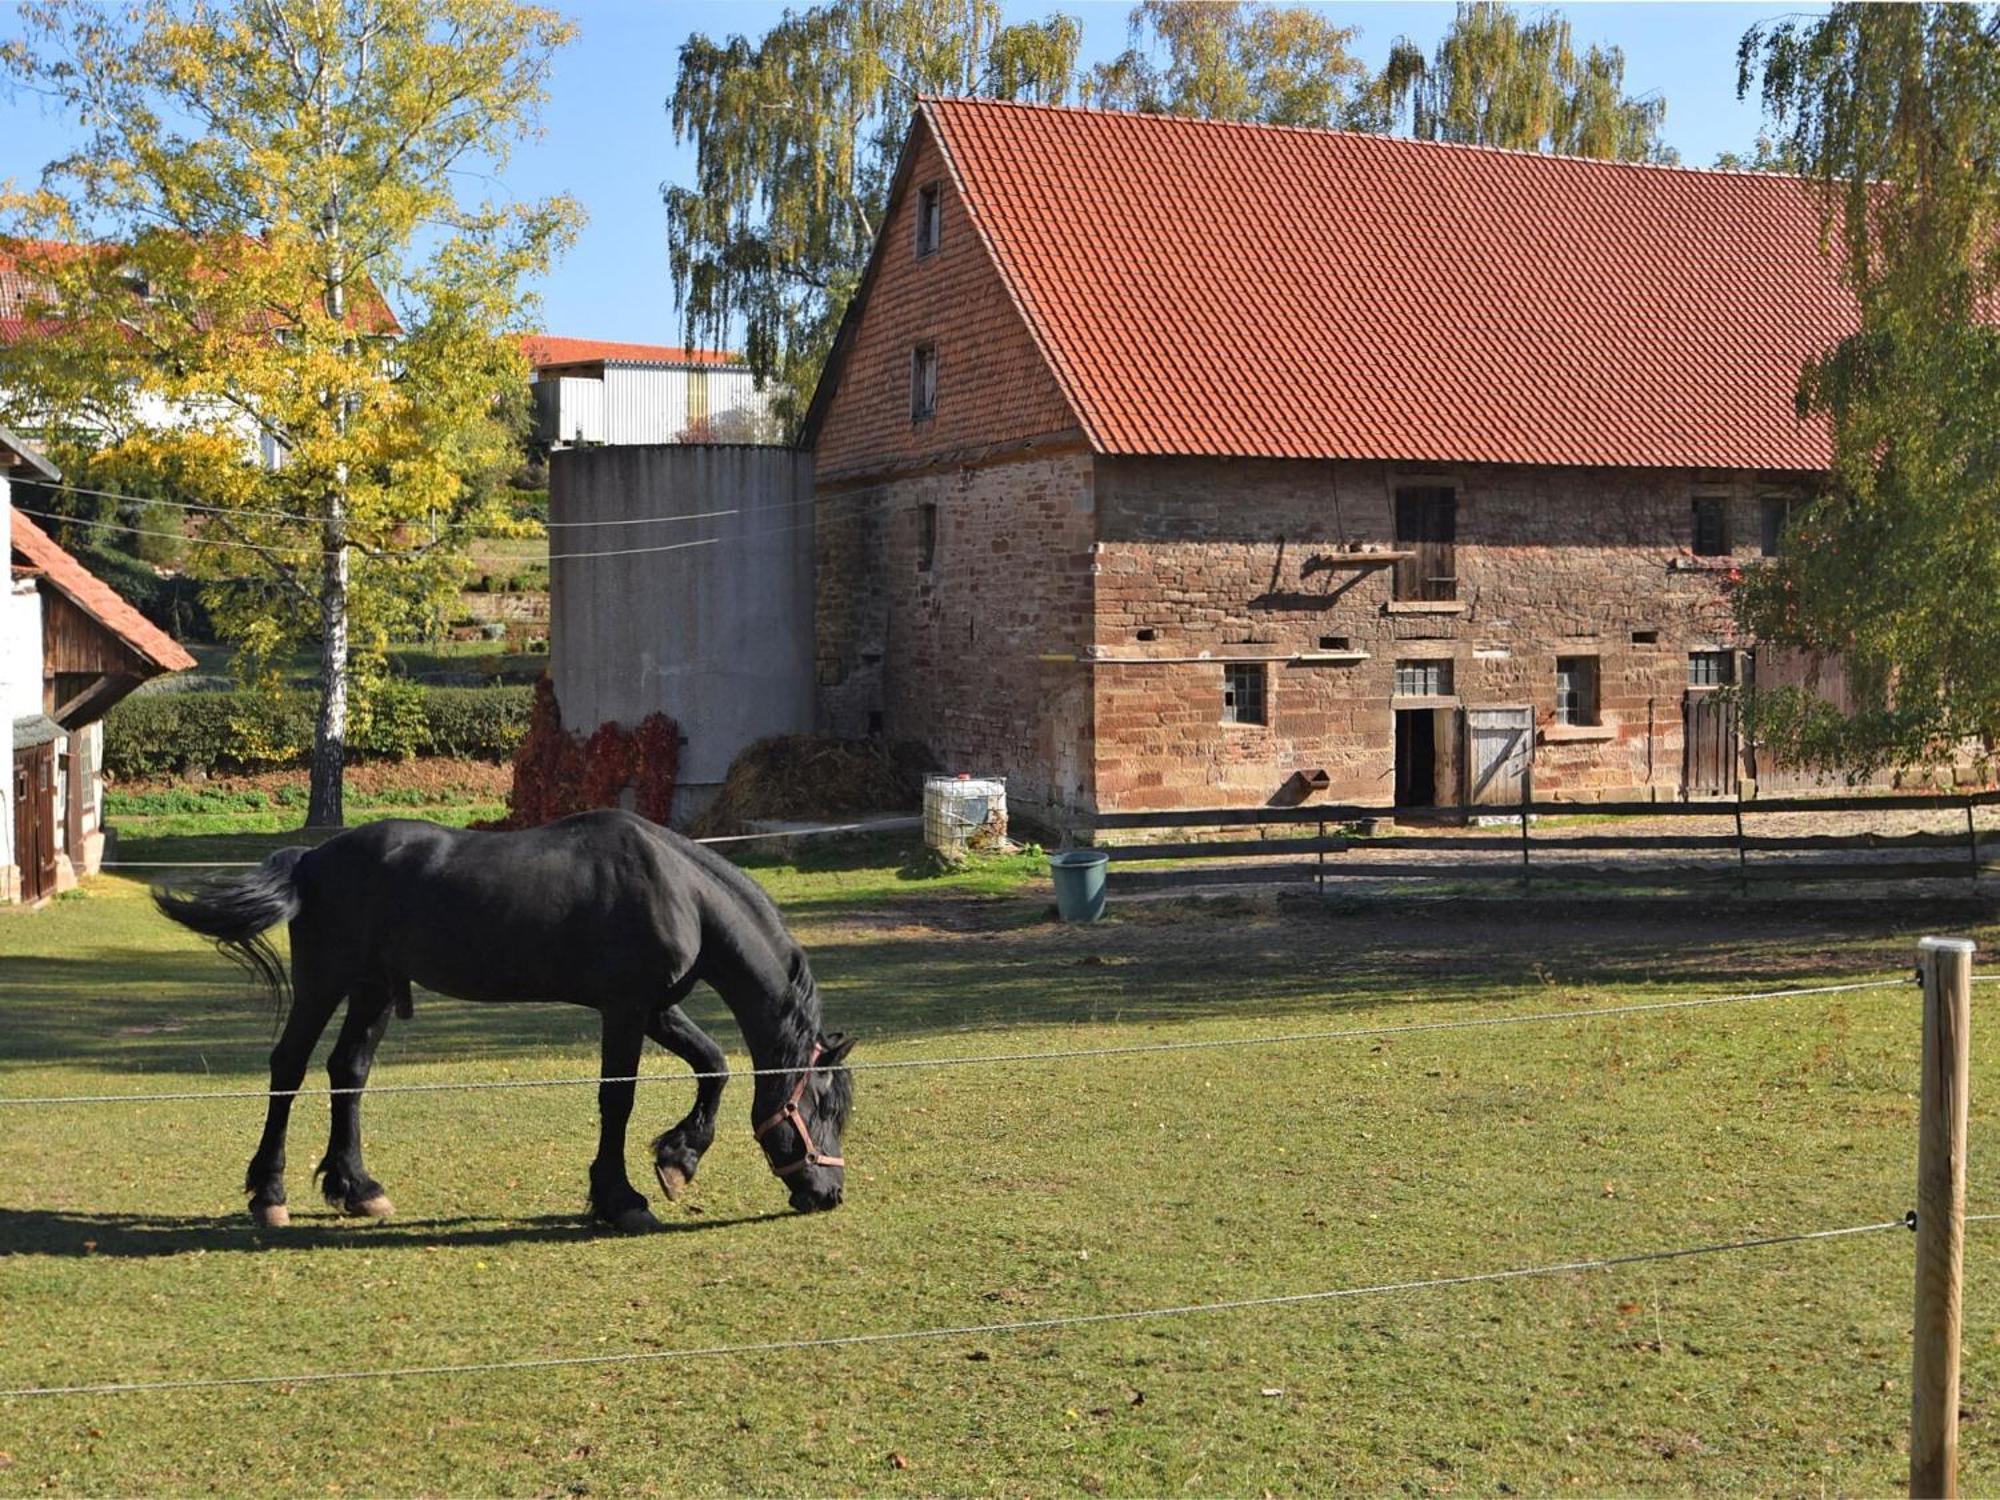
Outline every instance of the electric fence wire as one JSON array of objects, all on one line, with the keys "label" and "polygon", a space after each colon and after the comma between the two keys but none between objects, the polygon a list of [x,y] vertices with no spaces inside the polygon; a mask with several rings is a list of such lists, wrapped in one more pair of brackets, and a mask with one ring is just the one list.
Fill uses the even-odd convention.
[{"label": "electric fence wire", "polygon": [[0,1388],[0,1399],[208,1390],[254,1386],[297,1386],[380,1379],[454,1376],[662,1362],[896,1344],[927,1340],[996,1336],[1324,1303],[1357,1298],[1402,1295],[1479,1284],[1612,1271],[1623,1267],[1875,1234],[1912,1227],[1908,1216],[1886,1221],[1491,1271],[1204,1303],[891,1331],[607,1353],[269,1375],[213,1376]]},{"label": "electric fence wire", "polygon": [[[842,1065],[852,1071],[898,1071],[1014,1064],[1030,1064],[1297,1044],[1596,1019],[1909,987],[1910,979],[1901,978],[1570,1010],[1297,1032],[1242,1038],[1216,1038],[1084,1048],[857,1061]],[[394,1094],[480,1092],[629,1083],[638,1084],[765,1076],[796,1077],[798,1067],[631,1075],[457,1081],[332,1088],[201,1090],[68,1095],[21,1095],[0,1097],[0,1107],[115,1104],[316,1097],[366,1093],[375,1096]]]}]

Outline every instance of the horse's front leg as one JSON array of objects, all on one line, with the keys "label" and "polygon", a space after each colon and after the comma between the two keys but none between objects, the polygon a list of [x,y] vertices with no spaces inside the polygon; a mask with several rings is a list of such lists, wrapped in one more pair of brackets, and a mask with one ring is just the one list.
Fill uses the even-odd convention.
[{"label": "horse's front leg", "polygon": [[624,1167],[625,1137],[635,1091],[634,1081],[642,1054],[647,1020],[644,1012],[614,1003],[603,1009],[600,1091],[600,1137],[598,1153],[590,1169],[592,1211],[596,1219],[632,1233],[661,1227],[648,1209],[645,1198],[632,1187]]},{"label": "horse's front leg", "polygon": [[332,1126],[327,1151],[318,1168],[326,1201],[348,1214],[380,1219],[393,1214],[393,1206],[380,1184],[367,1171],[362,1159],[360,1124],[361,1096],[358,1091],[366,1085],[375,1051],[389,1023],[392,988],[371,982],[356,985],[350,994],[346,1018],[326,1066],[333,1090],[331,1105]]},{"label": "horse's front leg", "polygon": [[727,1079],[726,1058],[715,1041],[687,1018],[677,1005],[667,1005],[652,1016],[647,1032],[663,1047],[685,1061],[698,1076],[694,1103],[684,1119],[653,1141],[656,1172],[669,1198],[674,1198],[695,1176],[700,1160],[713,1142],[720,1102]]}]

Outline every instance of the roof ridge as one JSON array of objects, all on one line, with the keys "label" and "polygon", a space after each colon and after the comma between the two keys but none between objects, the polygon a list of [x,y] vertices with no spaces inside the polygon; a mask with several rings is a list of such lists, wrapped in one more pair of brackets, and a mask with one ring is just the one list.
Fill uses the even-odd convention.
[{"label": "roof ridge", "polygon": [[1689,173],[1712,177],[1744,177],[1762,180],[1814,184],[1816,179],[1800,174],[1690,164],[1636,161],[1477,143],[1428,140],[1398,133],[1215,118],[1028,100],[1007,100],[975,96],[926,94],[917,96],[919,106],[989,108],[1162,123],[1201,129],[1236,130],[1317,138],[1332,137],[1385,143],[1398,147],[1581,164],[1598,168],[1634,168],[1652,172]]}]

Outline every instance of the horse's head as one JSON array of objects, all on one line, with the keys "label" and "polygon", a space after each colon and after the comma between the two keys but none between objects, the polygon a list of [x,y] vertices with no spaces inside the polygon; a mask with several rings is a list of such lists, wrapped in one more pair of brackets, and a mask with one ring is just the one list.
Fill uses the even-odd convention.
[{"label": "horse's head", "polygon": [[773,1171],[787,1184],[793,1208],[804,1213],[834,1208],[842,1201],[844,1176],[841,1140],[852,1102],[852,1074],[843,1064],[854,1042],[837,1033],[817,1039],[806,1067],[798,1074],[758,1080],[773,1086],[768,1096],[760,1086],[756,1133]]}]

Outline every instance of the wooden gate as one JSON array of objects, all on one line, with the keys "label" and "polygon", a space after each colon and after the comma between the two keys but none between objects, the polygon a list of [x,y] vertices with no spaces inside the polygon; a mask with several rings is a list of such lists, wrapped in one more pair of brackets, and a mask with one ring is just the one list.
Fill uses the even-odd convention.
[{"label": "wooden gate", "polygon": [[21,881],[21,900],[31,903],[53,893],[56,885],[55,802],[55,764],[53,743],[15,751],[15,853]]},{"label": "wooden gate", "polygon": [[1685,698],[1684,715],[1683,792],[1688,797],[1735,796],[1739,789],[1738,703],[1716,691],[1690,690]]},{"label": "wooden gate", "polygon": [[1493,805],[1516,806],[1529,795],[1533,738],[1533,709],[1525,706],[1504,707],[1484,706],[1464,708],[1465,756],[1465,803],[1472,806]]}]

